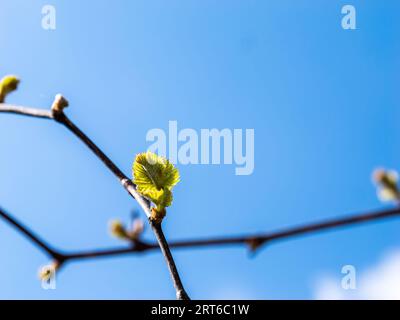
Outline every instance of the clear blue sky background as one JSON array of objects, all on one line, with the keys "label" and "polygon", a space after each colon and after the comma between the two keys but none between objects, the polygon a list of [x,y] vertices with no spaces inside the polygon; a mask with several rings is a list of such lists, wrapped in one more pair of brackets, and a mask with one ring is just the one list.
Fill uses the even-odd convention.
[{"label": "clear blue sky background", "polygon": [[[234,176],[234,166],[180,166],[182,181],[176,189],[174,203],[165,222],[166,236],[171,239],[252,233],[381,207],[370,179],[371,171],[378,166],[400,169],[398,120],[400,103],[398,94],[400,45],[398,39],[400,4],[397,0],[329,1],[325,0],[83,1],[0,0],[0,75],[16,73],[23,79],[18,92],[9,97],[9,102],[48,108],[55,94],[62,92],[70,101],[69,115],[129,175],[135,154],[147,149],[146,132],[153,128],[168,129],[168,120],[177,120],[179,128],[255,128],[255,170],[252,176]],[[121,242],[108,236],[107,225],[110,218],[118,217],[127,222],[132,209],[138,207],[116,180],[82,144],[61,126],[49,121],[2,114],[0,118],[0,204],[57,247],[67,250],[117,246]],[[400,246],[400,221],[391,221],[274,244],[250,258],[244,248],[204,249],[173,252],[184,282],[192,298],[313,298],[313,283],[322,274],[329,273],[339,277],[342,265],[353,264],[359,271],[376,262],[384,251]],[[37,278],[38,267],[49,262],[46,257],[5,223],[0,221],[0,298],[29,298],[48,299],[71,298],[174,298],[174,291],[162,256],[158,253],[88,261],[69,264],[58,274],[56,290],[43,291]],[[41,7],[50,3],[57,8],[57,30],[48,32],[41,28]],[[342,30],[341,25],[341,7],[349,3],[355,5],[357,12],[357,30]],[[145,237],[153,239],[148,230]]]}]

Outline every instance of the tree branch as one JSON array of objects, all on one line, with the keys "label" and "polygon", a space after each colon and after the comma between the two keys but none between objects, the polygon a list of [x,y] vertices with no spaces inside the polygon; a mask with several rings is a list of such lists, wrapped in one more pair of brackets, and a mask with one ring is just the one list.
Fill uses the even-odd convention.
[{"label": "tree branch", "polygon": [[[162,252],[169,268],[169,271],[172,276],[174,282],[174,286],[176,290],[176,295],[178,300],[190,300],[190,299],[184,288],[175,264],[171,263],[168,263],[168,261],[173,260],[171,252],[169,246],[165,245],[166,246],[160,246]],[[153,221],[150,221],[150,224],[156,236],[159,243],[167,243],[162,228],[161,223],[157,223]]]},{"label": "tree branch", "polygon": [[84,133],[65,115],[63,111],[55,110],[49,111],[38,109],[5,104],[0,104],[0,112],[12,113],[41,118],[53,119],[59,123],[63,124],[67,128],[91,150],[106,166],[119,180],[128,193],[139,203],[149,220],[151,226],[166,261],[176,290],[177,299],[189,299],[189,298],[185,291],[181,281],[173,258],[162,230],[161,227],[155,229],[152,222],[150,219],[151,213],[150,202],[139,194],[136,190],[136,187],[130,179],[126,176],[123,173],[101,149]]},{"label": "tree branch", "polygon": [[54,119],[53,118],[52,112],[48,110],[32,108],[19,106],[15,105],[0,103],[0,112],[7,113],[11,113],[28,116],[40,118]]},{"label": "tree branch", "polygon": [[[262,245],[269,244],[276,241],[292,238],[304,235],[310,235],[325,231],[334,230],[354,225],[358,225],[376,221],[400,216],[400,206],[395,208],[365,213],[347,216],[339,218],[287,228],[273,232],[239,236],[217,237],[213,237],[202,239],[192,239],[176,241],[169,241],[170,248],[185,248],[208,247],[216,247],[238,245],[247,245],[253,250],[259,249]],[[124,254],[128,254],[134,252],[140,252],[157,249],[157,244],[146,242],[140,242],[140,249],[134,247],[130,248],[124,248],[97,250],[85,252],[79,252],[71,253],[67,255],[69,259],[80,259],[102,257]]]},{"label": "tree branch", "polygon": [[[201,239],[190,239],[186,240],[170,241],[169,248],[184,248],[219,247],[238,245],[248,245],[252,250],[259,249],[264,244],[270,244],[276,241],[284,240],[304,235],[310,235],[331,230],[335,230],[353,225],[359,225],[367,223],[400,216],[400,206],[395,208],[347,216],[339,218],[313,223],[306,224],[287,228],[273,232],[229,237],[213,237]],[[109,257],[135,253],[141,253],[160,249],[158,243],[154,243],[141,240],[137,240],[129,247],[102,249],[64,253],[50,248],[44,241],[40,239],[9,214],[0,208],[0,216],[9,222],[16,228],[24,233],[32,241],[51,256],[56,259],[61,256],[63,261],[88,259],[105,257]]]},{"label": "tree branch", "polygon": [[61,254],[57,251],[53,249],[50,245],[29,229],[20,222],[7,213],[0,207],[0,217],[7,221],[10,224],[19,231],[32,242],[41,249],[48,255],[52,258],[62,263],[65,259],[65,256]]}]

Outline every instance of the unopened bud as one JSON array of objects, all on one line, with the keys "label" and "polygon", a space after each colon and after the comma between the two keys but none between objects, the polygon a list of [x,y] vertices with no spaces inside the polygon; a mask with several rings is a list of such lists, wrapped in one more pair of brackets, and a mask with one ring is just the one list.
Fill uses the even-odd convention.
[{"label": "unopened bud", "polygon": [[48,281],[55,276],[56,271],[59,267],[60,264],[56,261],[48,265],[46,265],[40,268],[39,273],[39,278],[43,281]]},{"label": "unopened bud", "polygon": [[125,228],[122,223],[118,220],[112,220],[110,223],[110,231],[112,235],[116,237],[121,239],[125,239],[129,238],[129,236]]},{"label": "unopened bud", "polygon": [[144,231],[144,223],[142,219],[135,219],[133,222],[132,230],[129,232],[129,236],[131,240],[138,240],[141,235]]},{"label": "unopened bud", "polygon": [[7,75],[9,76],[6,76],[0,80],[0,103],[3,103],[7,95],[18,88],[18,83],[19,85],[20,81],[16,76],[12,75]]},{"label": "unopened bud", "polygon": [[373,180],[377,186],[378,190],[378,197],[383,201],[396,201],[400,200],[400,191],[398,185],[398,173],[395,171],[390,171],[383,169],[376,169],[373,174]]},{"label": "unopened bud", "polygon": [[68,108],[69,103],[68,102],[61,94],[57,94],[53,103],[51,109],[53,112],[57,112],[58,113],[63,112],[63,111],[67,106]]},{"label": "unopened bud", "polygon": [[261,246],[265,243],[265,240],[257,238],[251,238],[246,241],[247,245],[248,245],[251,252],[254,252]]}]

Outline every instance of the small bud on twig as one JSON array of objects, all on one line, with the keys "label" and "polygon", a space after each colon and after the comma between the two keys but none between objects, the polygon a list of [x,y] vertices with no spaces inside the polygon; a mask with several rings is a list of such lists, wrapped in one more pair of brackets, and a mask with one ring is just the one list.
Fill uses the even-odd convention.
[{"label": "small bud on twig", "polygon": [[52,111],[57,113],[61,113],[69,104],[67,100],[60,94],[57,94],[51,108]]},{"label": "small bud on twig", "polygon": [[380,169],[376,169],[373,174],[373,182],[377,185],[378,191],[378,197],[383,201],[400,201],[400,191],[398,185],[398,172],[391,170]]},{"label": "small bud on twig", "polygon": [[51,264],[43,266],[40,268],[38,276],[43,281],[49,281],[53,276],[54,278],[55,273],[58,269],[60,265],[61,264],[57,261],[55,261],[51,263]]},{"label": "small bud on twig", "polygon": [[0,103],[3,103],[5,100],[6,96],[10,93],[14,91],[18,88],[18,83],[19,85],[20,81],[16,76],[12,75],[8,75],[8,76],[3,77],[0,82]]},{"label": "small bud on twig", "polygon": [[133,221],[132,229],[133,230],[129,231],[129,235],[130,239],[134,241],[139,240],[140,237],[144,231],[144,222],[142,219],[138,218]]},{"label": "small bud on twig", "polygon": [[120,239],[134,242],[138,241],[144,230],[144,224],[143,220],[139,219],[135,219],[133,222],[131,230],[126,229],[126,227],[118,220],[114,220],[110,222],[110,231],[112,235]]},{"label": "small bud on twig", "polygon": [[110,223],[110,233],[114,236],[120,239],[129,239],[129,236],[127,231],[124,225],[118,220],[112,220]]},{"label": "small bud on twig", "polygon": [[250,251],[254,253],[257,249],[263,245],[266,241],[262,239],[256,238],[251,238],[247,240],[246,243],[249,247]]}]

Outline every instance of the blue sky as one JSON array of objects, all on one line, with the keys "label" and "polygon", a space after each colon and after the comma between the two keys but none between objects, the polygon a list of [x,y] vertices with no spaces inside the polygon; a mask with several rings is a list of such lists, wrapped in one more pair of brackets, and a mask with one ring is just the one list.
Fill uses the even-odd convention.
[{"label": "blue sky", "polygon": [[[0,0],[0,75],[17,74],[23,80],[18,92],[9,97],[9,102],[46,108],[50,106],[56,93],[62,92],[69,100],[68,115],[129,175],[135,154],[147,149],[146,133],[153,128],[168,129],[168,121],[177,120],[179,128],[255,129],[255,170],[251,176],[235,176],[234,165],[178,165],[182,178],[174,193],[175,200],[164,223],[167,237],[171,239],[252,233],[381,207],[370,180],[371,171],[378,166],[400,169],[398,123],[400,101],[398,93],[400,45],[398,39],[400,3],[396,0],[330,1],[316,0],[126,1],[46,1]],[[0,118],[0,204],[58,248],[74,250],[121,245],[107,231],[108,220],[116,217],[128,222],[131,210],[138,207],[115,179],[81,143],[62,127],[52,122],[2,114]],[[323,273],[339,277],[342,265],[351,264],[361,271],[376,262],[384,252],[400,247],[400,219],[288,241],[268,246],[251,258],[243,248],[204,249],[173,251],[186,288],[193,298],[309,299],[314,297],[314,283]],[[37,278],[38,267],[49,262],[46,257],[6,224],[0,221],[0,298],[75,299],[111,298],[115,299],[174,298],[174,293],[164,261],[158,253],[71,263],[58,274],[56,290],[43,290]],[[41,8],[48,3],[57,9],[57,29],[49,32],[41,28]],[[350,3],[357,9],[357,30],[342,30],[341,7]],[[149,230],[145,236],[152,240]]]}]

